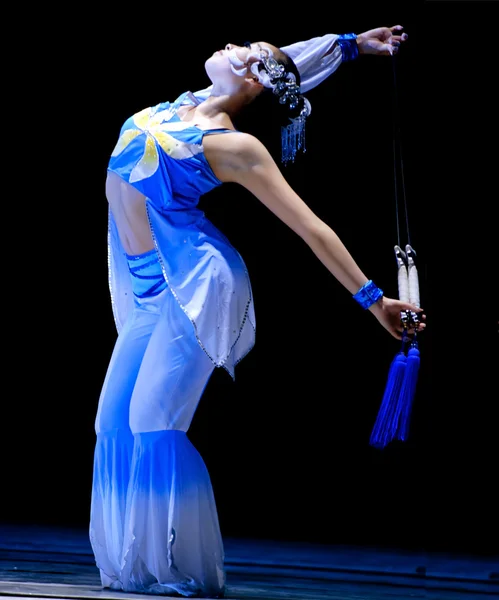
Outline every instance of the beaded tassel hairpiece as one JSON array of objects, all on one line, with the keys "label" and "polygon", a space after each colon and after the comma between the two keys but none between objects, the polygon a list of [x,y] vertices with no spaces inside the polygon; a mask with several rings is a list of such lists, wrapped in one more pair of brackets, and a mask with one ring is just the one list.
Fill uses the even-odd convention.
[{"label": "beaded tassel hairpiece", "polygon": [[306,152],[305,137],[306,114],[300,114],[300,116],[291,120],[291,123],[285,127],[281,127],[281,149],[282,147],[281,162],[285,165],[289,162],[294,162],[297,153],[300,151]]},{"label": "beaded tassel hairpiece", "polygon": [[305,130],[306,120],[311,112],[311,107],[310,103],[300,92],[300,88],[293,73],[287,73],[283,65],[279,63],[271,56],[267,56],[262,52],[261,60],[274,94],[278,96],[280,104],[287,104],[290,110],[295,110],[302,101],[303,107],[298,117],[292,118],[287,126],[281,127],[281,147],[282,149],[281,160],[285,166],[288,162],[294,162],[296,155],[300,151],[306,152],[305,137]]},{"label": "beaded tassel hairpiece", "polygon": [[[302,109],[297,117],[289,119],[289,125],[281,127],[281,160],[284,165],[295,160],[298,151],[306,152],[305,139],[305,130],[306,120],[312,111],[310,103],[300,92],[300,88],[293,73],[287,72],[285,66],[277,61],[273,56],[271,48],[260,48],[260,52],[254,52],[247,57],[245,62],[239,58],[234,50],[229,51],[229,58],[232,70],[236,75],[245,76],[249,68],[263,86],[270,89],[278,98],[280,104],[287,105],[292,112],[302,104]],[[245,46],[251,49],[251,44],[247,42]],[[255,61],[249,64],[250,59]]]}]

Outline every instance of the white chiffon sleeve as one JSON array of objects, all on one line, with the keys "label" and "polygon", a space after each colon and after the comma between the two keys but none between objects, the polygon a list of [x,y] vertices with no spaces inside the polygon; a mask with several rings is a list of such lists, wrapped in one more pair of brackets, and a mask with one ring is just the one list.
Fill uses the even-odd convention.
[{"label": "white chiffon sleeve", "polygon": [[[336,42],[339,36],[336,34],[325,34],[327,35],[313,38],[309,40],[295,43],[288,46],[281,47],[281,50],[290,56],[295,63],[301,76],[301,92],[304,93],[317,86],[333,73],[338,68],[342,61],[342,52],[340,47]],[[333,50],[326,55],[331,49]]]},{"label": "white chiffon sleeve", "polygon": [[[342,52],[340,46],[336,43],[338,38],[338,34],[327,34],[304,41],[301,41],[279,48],[284,52],[289,55],[295,63],[301,76],[301,90],[303,94],[317,86],[333,73],[338,68],[342,61]],[[193,94],[198,102],[204,101],[210,94],[212,86],[210,86]],[[331,53],[327,54],[331,49]]]}]

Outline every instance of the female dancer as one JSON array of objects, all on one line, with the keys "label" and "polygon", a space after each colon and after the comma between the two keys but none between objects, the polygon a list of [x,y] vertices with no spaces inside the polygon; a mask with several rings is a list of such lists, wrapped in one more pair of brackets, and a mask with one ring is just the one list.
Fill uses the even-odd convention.
[{"label": "female dancer", "polygon": [[329,35],[281,49],[263,41],[239,46],[229,44],[206,59],[205,70],[213,85],[198,93],[185,92],[173,102],[164,102],[131,116],[123,125],[109,162],[106,192],[109,203],[109,274],[113,309],[119,333],[101,393],[95,424],[97,434],[91,504],[90,538],[104,588],[155,594],[222,597],[225,583],[223,546],[211,484],[205,465],[186,435],[202,393],[215,367],[224,367],[234,378],[236,365],[254,345],[255,318],[250,280],[242,257],[197,207],[200,196],[225,182],[236,182],[251,192],[307,243],[316,256],[353,297],[394,337],[401,338],[401,310],[418,308],[384,296],[382,291],[363,273],[332,229],[315,215],[289,185],[264,145],[250,134],[236,130],[232,119],[265,92],[271,93],[287,115],[288,124],[283,129],[283,161],[293,160],[302,147],[304,126],[311,107],[302,92],[318,84],[344,60],[355,58],[359,53],[393,54],[406,37],[398,27],[376,29],[359,35]]}]

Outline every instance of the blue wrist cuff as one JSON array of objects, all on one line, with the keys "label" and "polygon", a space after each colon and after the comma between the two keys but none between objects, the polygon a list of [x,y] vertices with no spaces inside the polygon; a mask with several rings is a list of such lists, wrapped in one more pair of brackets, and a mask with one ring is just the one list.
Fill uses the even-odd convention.
[{"label": "blue wrist cuff", "polygon": [[368,309],[372,305],[378,301],[383,295],[383,291],[374,284],[372,280],[369,280],[363,285],[353,297],[364,309]]},{"label": "blue wrist cuff", "polygon": [[346,34],[342,34],[338,36],[337,42],[341,49],[343,62],[351,61],[355,59],[359,56],[359,51],[358,46],[356,41],[357,35],[353,33]]}]

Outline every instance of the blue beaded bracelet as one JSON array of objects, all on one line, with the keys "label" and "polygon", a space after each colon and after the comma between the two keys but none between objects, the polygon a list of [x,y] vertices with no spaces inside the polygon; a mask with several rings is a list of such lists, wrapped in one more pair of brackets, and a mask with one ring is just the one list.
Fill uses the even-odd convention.
[{"label": "blue beaded bracelet", "polygon": [[338,36],[337,42],[341,49],[343,62],[351,61],[355,59],[359,56],[359,51],[357,43],[357,35],[353,33],[349,33],[347,34],[342,34]]},{"label": "blue beaded bracelet", "polygon": [[368,309],[372,305],[378,301],[383,295],[383,291],[374,284],[372,280],[369,280],[363,285],[353,297],[364,309]]}]

